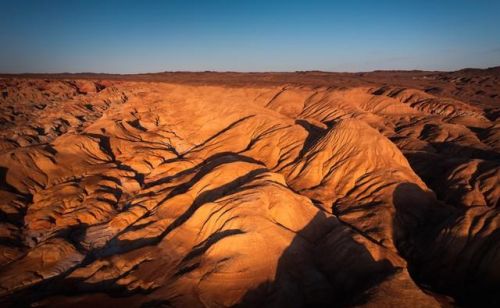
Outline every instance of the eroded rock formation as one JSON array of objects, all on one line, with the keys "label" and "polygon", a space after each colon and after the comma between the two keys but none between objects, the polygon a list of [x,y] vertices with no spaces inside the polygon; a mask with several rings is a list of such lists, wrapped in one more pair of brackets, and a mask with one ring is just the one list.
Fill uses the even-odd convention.
[{"label": "eroded rock formation", "polygon": [[[0,79],[2,94],[0,101],[0,294],[3,305],[90,306],[171,306],[184,307],[257,306],[290,307],[319,306],[437,306],[499,303],[500,277],[500,216],[498,207],[500,194],[499,123],[495,97],[489,107],[464,101],[468,92],[459,92],[452,96],[437,89],[376,84],[333,87],[291,83],[238,85],[119,81],[18,79]],[[454,82],[453,74],[435,77]],[[498,88],[498,76],[487,80]]]}]

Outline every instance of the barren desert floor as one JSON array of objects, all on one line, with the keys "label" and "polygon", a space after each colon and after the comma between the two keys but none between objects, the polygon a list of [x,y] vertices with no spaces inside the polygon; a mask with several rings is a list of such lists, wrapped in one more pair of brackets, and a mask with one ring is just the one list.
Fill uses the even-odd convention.
[{"label": "barren desert floor", "polygon": [[0,85],[0,305],[50,307],[204,307],[307,307],[322,306],[419,307],[500,305],[500,68],[451,72],[394,71],[350,74],[314,72],[278,73],[168,73],[133,75],[2,75]]}]

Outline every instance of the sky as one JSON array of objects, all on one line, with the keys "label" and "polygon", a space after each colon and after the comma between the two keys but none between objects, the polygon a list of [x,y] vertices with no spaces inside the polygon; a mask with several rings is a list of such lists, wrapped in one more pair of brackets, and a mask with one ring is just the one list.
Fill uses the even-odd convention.
[{"label": "sky", "polygon": [[500,0],[473,0],[367,1],[355,0],[333,1],[213,0],[209,1],[83,0],[79,1],[37,0],[0,0],[0,73],[46,73],[69,72],[134,73],[170,71],[286,71],[309,70],[336,71],[368,71],[380,69],[454,70],[469,67],[483,68],[500,65]]}]

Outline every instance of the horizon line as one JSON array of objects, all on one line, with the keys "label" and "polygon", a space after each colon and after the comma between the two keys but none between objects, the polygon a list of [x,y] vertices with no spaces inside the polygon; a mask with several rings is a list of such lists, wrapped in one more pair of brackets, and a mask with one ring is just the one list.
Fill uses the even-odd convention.
[{"label": "horizon line", "polygon": [[138,75],[157,74],[180,73],[232,73],[245,74],[282,73],[310,73],[314,72],[319,73],[329,73],[352,74],[370,73],[379,72],[453,72],[467,70],[488,70],[500,68],[500,64],[495,66],[485,67],[465,67],[457,69],[448,70],[416,69],[380,69],[368,71],[336,71],[312,69],[308,70],[279,71],[275,70],[263,71],[247,71],[225,70],[169,70],[153,72],[116,73],[112,72],[83,72],[85,71],[77,72],[24,72],[20,73],[0,72],[0,75],[75,75],[84,75],[88,74],[97,75]]}]

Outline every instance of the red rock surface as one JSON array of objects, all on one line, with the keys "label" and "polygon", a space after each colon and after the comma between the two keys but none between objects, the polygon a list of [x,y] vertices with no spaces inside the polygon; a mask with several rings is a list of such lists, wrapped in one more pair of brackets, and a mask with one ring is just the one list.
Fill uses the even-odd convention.
[{"label": "red rock surface", "polygon": [[316,72],[288,73],[170,73],[143,75],[7,76],[0,80],[0,304],[8,306],[174,306],[179,307],[262,306],[285,307],[324,306],[409,306],[498,305],[500,284],[499,178],[500,174],[499,69],[446,72],[378,72],[358,74],[339,74]]}]

